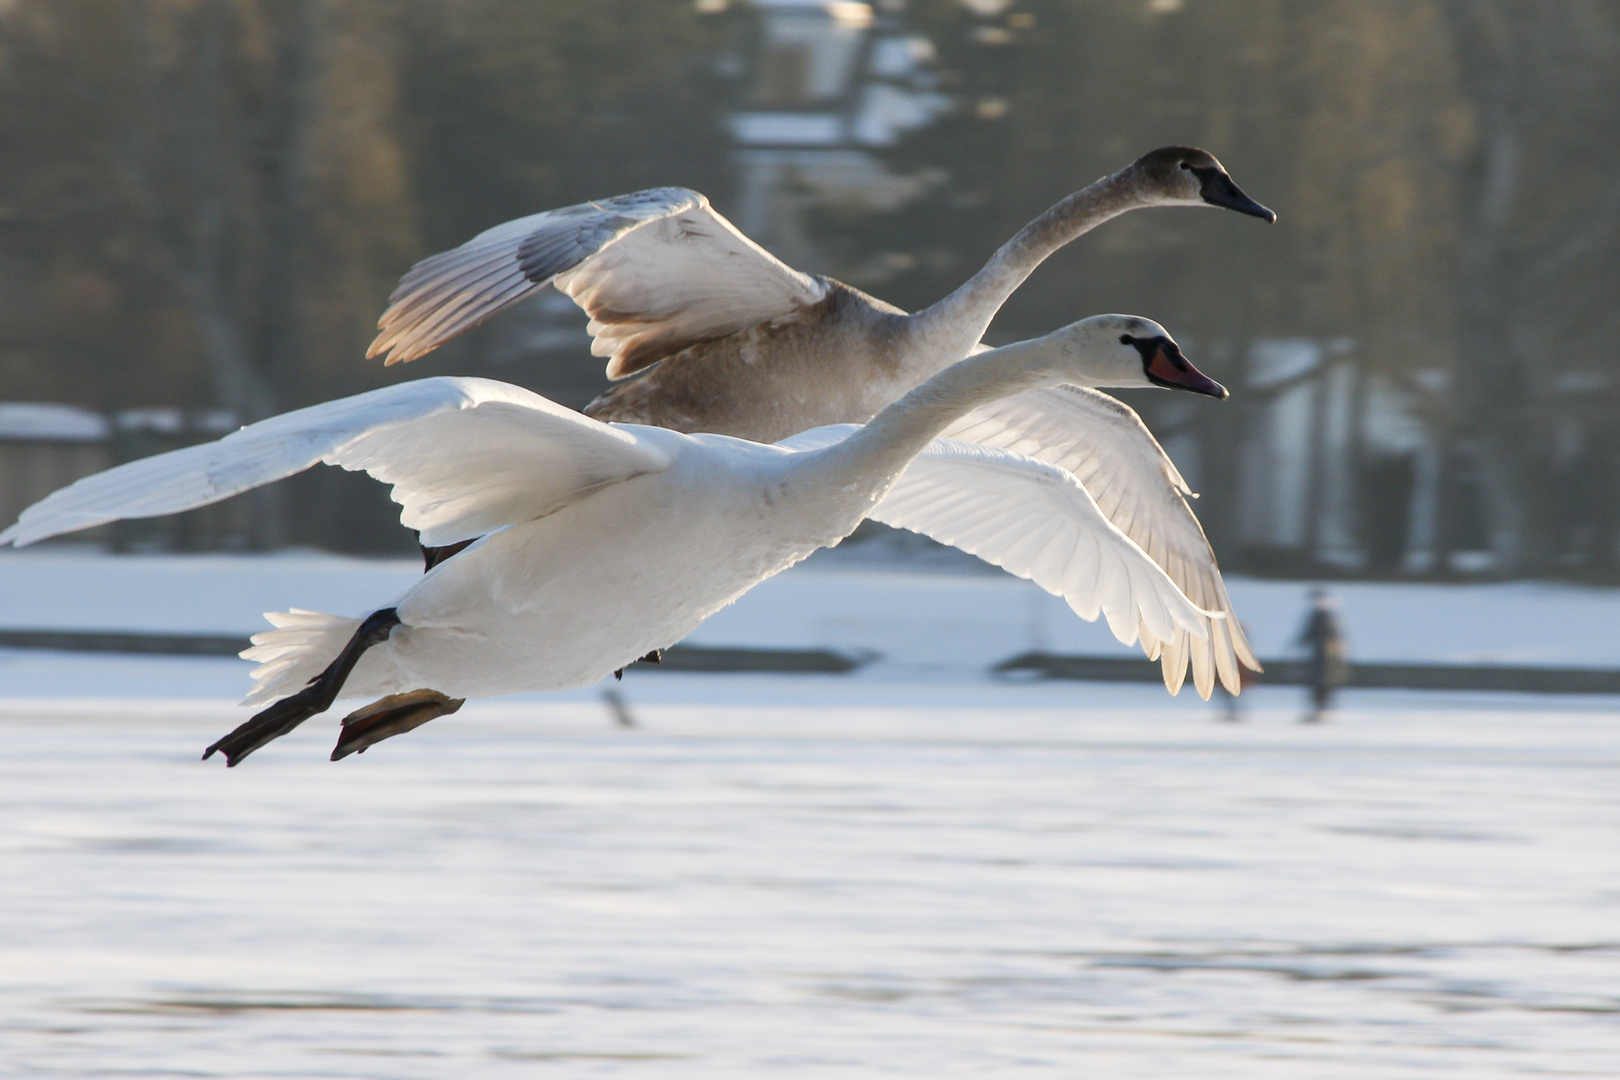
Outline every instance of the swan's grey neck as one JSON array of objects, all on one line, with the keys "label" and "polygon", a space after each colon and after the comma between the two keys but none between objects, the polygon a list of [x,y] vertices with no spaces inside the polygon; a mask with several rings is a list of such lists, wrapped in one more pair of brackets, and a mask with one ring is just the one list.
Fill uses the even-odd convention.
[{"label": "swan's grey neck", "polygon": [[917,374],[923,378],[963,357],[979,341],[1004,302],[1046,258],[1084,233],[1118,215],[1148,205],[1129,166],[1063,199],[1025,226],[993,255],[983,268],[950,295],[910,318],[914,347],[911,351],[923,368]]},{"label": "swan's grey neck", "polygon": [[948,367],[879,412],[871,421],[843,441],[816,454],[812,467],[821,482],[873,485],[879,496],[922,449],[951,423],[979,406],[1024,391],[1074,381],[1073,375],[1058,372],[1053,342],[1046,338],[1016,343],[973,356]]}]

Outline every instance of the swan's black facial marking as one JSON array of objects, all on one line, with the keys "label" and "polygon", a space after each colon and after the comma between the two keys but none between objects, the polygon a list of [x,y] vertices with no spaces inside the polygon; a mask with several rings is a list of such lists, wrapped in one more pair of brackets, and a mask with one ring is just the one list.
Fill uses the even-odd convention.
[{"label": "swan's black facial marking", "polygon": [[1274,223],[1276,219],[1276,213],[1247,196],[1224,171],[1215,166],[1198,166],[1183,160],[1180,167],[1196,176],[1200,183],[1200,196],[1207,204],[1230,209]]},{"label": "swan's black facial marking", "polygon": [[1186,360],[1175,342],[1163,335],[1144,338],[1126,334],[1120,337],[1121,343],[1133,346],[1141,355],[1144,375],[1152,384],[1171,389],[1179,389],[1223,399],[1229,396],[1228,391],[1220,384],[1204,375]]}]

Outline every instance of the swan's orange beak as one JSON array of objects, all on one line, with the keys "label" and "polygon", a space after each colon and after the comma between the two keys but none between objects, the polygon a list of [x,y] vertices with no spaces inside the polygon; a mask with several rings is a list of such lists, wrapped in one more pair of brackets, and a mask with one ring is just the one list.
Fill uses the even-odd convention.
[{"label": "swan's orange beak", "polygon": [[1183,356],[1175,343],[1159,337],[1143,366],[1148,379],[1158,385],[1175,389],[1181,389],[1222,399],[1230,395],[1224,386],[1202,374]]}]

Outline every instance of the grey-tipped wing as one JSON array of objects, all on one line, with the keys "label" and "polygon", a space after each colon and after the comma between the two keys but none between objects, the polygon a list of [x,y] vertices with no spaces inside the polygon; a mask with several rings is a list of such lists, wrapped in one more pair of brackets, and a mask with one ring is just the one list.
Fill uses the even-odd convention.
[{"label": "grey-tipped wing", "polygon": [[626,430],[598,423],[522,388],[486,379],[439,377],[397,385],[291,412],[249,426],[216,441],[139,460],[80,480],[26,509],[17,523],[0,534],[0,543],[18,546],[118,519],[156,516],[196,508],[300,472],[321,461],[365,472],[393,486],[392,496],[402,507],[402,522],[421,531],[423,543],[433,547],[479,536],[504,526],[541,517],[608,484],[669,467],[669,455]]},{"label": "grey-tipped wing", "polygon": [[1142,636],[1150,656],[1160,659],[1168,688],[1179,690],[1190,660],[1196,689],[1207,699],[1216,677],[1232,693],[1240,689],[1238,662],[1256,671],[1261,669],[1234,614],[1213,550],[1185,497],[1191,493],[1182,477],[1135,411],[1107,394],[1079,387],[1067,386],[1022,393],[977,409],[946,429],[945,436],[1013,450],[1066,469],[1083,484],[1105,516],[1144,550],[1196,606],[1207,611],[1228,613],[1229,618],[1211,621],[1204,640],[1178,632],[1167,638],[1150,631]]},{"label": "grey-tipped wing", "polygon": [[737,230],[698,193],[682,188],[659,188],[528,216],[490,229],[457,248],[425,259],[409,270],[392,295],[367,356],[387,353],[387,364],[415,359],[552,282],[589,314],[593,354],[607,358],[610,378],[622,378],[694,344],[792,314],[826,295],[825,283],[786,266]]}]

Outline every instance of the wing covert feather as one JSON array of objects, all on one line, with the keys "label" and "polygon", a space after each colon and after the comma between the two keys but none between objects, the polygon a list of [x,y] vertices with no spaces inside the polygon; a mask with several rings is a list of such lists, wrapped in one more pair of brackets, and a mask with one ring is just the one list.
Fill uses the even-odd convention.
[{"label": "wing covert feather", "polygon": [[392,295],[367,356],[387,353],[386,364],[413,360],[553,282],[588,314],[593,355],[609,358],[608,377],[623,378],[689,346],[763,322],[792,315],[826,296],[827,283],[789,268],[736,229],[697,192],[682,188],[658,188],[532,215],[488,229],[456,249],[425,258],[406,273]]}]

